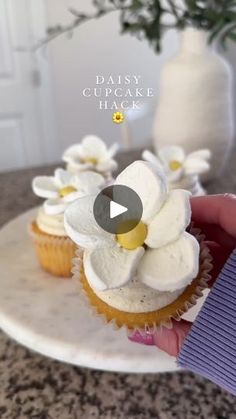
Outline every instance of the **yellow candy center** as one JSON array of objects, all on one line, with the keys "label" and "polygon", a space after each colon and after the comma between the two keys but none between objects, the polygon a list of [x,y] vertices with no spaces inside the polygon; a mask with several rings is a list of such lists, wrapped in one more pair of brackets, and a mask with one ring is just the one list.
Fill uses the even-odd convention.
[{"label": "yellow candy center", "polygon": [[83,158],[82,161],[84,163],[89,163],[95,165],[97,164],[98,160],[96,158],[92,157],[86,157],[88,158]]},{"label": "yellow candy center", "polygon": [[141,221],[137,224],[135,228],[134,228],[130,231],[126,233],[118,234],[116,236],[117,241],[120,245],[122,247],[129,250],[133,250],[143,245],[147,235],[147,226]]},{"label": "yellow candy center", "polygon": [[175,171],[181,168],[182,167],[182,163],[176,160],[173,160],[169,162],[169,168],[173,171]]},{"label": "yellow candy center", "polygon": [[76,192],[77,189],[75,187],[71,186],[66,186],[62,188],[61,188],[59,192],[60,197],[62,198],[68,195],[73,192]]}]

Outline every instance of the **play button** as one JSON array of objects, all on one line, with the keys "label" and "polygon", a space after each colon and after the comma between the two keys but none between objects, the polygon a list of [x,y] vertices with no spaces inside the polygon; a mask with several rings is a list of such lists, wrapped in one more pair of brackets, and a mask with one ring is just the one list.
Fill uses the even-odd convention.
[{"label": "play button", "polygon": [[128,211],[128,208],[113,201],[110,201],[110,217],[111,219],[116,217]]},{"label": "play button", "polygon": [[99,226],[109,233],[118,234],[126,233],[134,228],[141,220],[143,208],[141,200],[135,191],[128,187],[121,185],[113,185],[115,186],[110,186],[102,190],[96,197],[93,209],[95,219]]}]

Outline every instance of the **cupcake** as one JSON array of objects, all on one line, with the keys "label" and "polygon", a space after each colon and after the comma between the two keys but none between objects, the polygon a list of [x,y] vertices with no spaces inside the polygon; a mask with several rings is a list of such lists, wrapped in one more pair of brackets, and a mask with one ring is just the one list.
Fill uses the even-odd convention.
[{"label": "cupcake", "polygon": [[148,162],[137,161],[128,166],[116,179],[113,185],[124,185],[135,191],[141,200],[143,208],[142,216],[136,227],[127,233],[113,234],[107,232],[100,228],[93,217],[93,205],[97,195],[91,195],[80,199],[69,207],[65,213],[65,228],[69,237],[79,246],[84,248],[83,255],[78,253],[75,259],[74,274],[82,286],[89,302],[98,314],[102,315],[108,322],[112,321],[118,328],[123,326],[131,330],[137,329],[142,330],[152,329],[161,325],[169,325],[172,318],[178,319],[195,301],[201,294],[201,290],[206,287],[211,265],[208,250],[203,246],[200,233],[189,226],[191,218],[190,195],[188,191],[179,189],[169,191],[166,176],[154,165]]},{"label": "cupcake", "polygon": [[94,171],[101,174],[106,180],[110,180],[112,177],[112,172],[117,169],[118,166],[116,161],[113,159],[118,149],[118,144],[113,144],[109,149],[106,145],[99,137],[92,135],[88,135],[83,138],[80,144],[73,145],[66,150],[65,151],[62,157],[63,161],[68,165],[66,166],[67,170],[73,173],[77,173],[85,170],[89,170]]},{"label": "cupcake", "polygon": [[160,148],[157,156],[147,150],[143,152],[142,156],[144,160],[151,162],[156,166],[160,166],[165,171],[170,189],[185,189],[191,192],[194,197],[207,194],[201,184],[200,175],[202,175],[210,170],[210,166],[209,161],[212,153],[206,149],[199,150],[186,155],[182,147],[176,146],[168,146]]},{"label": "cupcake", "polygon": [[41,266],[44,270],[56,276],[63,277],[71,277],[71,273],[72,259],[75,254],[76,246],[66,233],[64,226],[64,213],[67,207],[75,200],[92,192],[95,193],[104,183],[104,178],[99,174],[89,171],[74,175],[60,168],[54,171],[54,176],[40,176],[33,179],[32,186],[34,193],[38,196],[45,199],[44,203],[39,209],[36,219],[30,225],[30,232],[35,248],[38,259]]}]

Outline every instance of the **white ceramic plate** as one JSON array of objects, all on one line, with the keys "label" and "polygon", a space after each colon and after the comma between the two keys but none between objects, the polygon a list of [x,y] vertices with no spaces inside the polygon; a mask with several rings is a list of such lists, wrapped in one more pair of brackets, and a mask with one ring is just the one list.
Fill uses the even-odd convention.
[{"label": "white ceramic plate", "polygon": [[[38,265],[30,239],[27,233],[27,223],[35,217],[35,208],[18,217],[1,229],[0,234],[0,327],[10,336],[20,343],[40,353],[55,359],[77,365],[106,370],[129,372],[156,372],[173,371],[177,369],[175,359],[153,347],[135,344],[129,341],[124,330],[114,331],[110,325],[104,325],[102,319],[95,317],[83,302],[83,297],[79,294],[73,281],[55,278],[42,271]],[[188,312],[188,318],[194,318],[198,309],[197,307]]]}]

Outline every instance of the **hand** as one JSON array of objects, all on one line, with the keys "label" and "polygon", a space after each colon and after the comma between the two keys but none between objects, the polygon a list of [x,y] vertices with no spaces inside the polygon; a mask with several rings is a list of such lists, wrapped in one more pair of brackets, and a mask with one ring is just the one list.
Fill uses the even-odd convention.
[{"label": "hand", "polygon": [[[214,283],[226,261],[233,250],[236,246],[236,195],[227,194],[223,195],[216,195],[191,198],[192,218],[195,226],[200,228],[206,237],[205,241],[210,250],[213,260],[213,270],[211,271],[212,279],[210,286]],[[142,337],[139,333],[129,336],[130,341],[146,344],[153,344],[164,351],[173,356],[177,356],[182,346],[183,342],[191,327],[192,323],[184,320],[174,321],[172,329],[162,328],[157,331],[150,340],[150,336]]]}]

